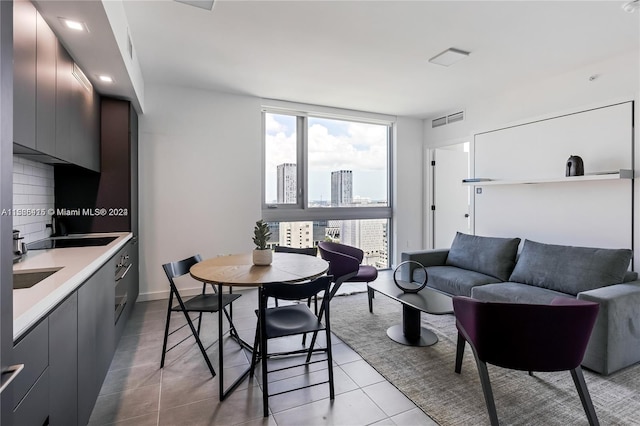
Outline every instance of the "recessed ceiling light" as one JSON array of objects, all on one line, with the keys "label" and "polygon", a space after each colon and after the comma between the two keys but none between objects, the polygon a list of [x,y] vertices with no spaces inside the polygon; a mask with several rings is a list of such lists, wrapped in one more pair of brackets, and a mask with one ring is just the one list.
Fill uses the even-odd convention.
[{"label": "recessed ceiling light", "polygon": [[471,53],[454,48],[450,48],[429,59],[429,62],[440,65],[445,66],[449,66],[467,57]]},{"label": "recessed ceiling light", "polygon": [[109,83],[113,83],[114,81],[112,77],[107,75],[98,75],[98,79],[102,82]]},{"label": "recessed ceiling light", "polygon": [[59,19],[63,24],[66,28],[76,31],[81,31],[88,32],[88,29],[84,23],[79,21],[69,19],[60,17]]}]

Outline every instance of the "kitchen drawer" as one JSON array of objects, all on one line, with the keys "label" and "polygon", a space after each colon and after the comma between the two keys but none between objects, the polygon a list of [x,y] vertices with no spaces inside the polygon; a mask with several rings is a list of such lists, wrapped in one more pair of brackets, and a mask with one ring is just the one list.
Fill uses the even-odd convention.
[{"label": "kitchen drawer", "polygon": [[35,384],[15,409],[13,413],[13,425],[19,425],[40,426],[49,424],[48,414],[49,404],[49,372],[47,368],[40,377]]},{"label": "kitchen drawer", "polygon": [[48,366],[48,339],[49,331],[47,318],[38,325],[20,340],[14,347],[14,357],[15,363],[25,364],[22,372],[17,376],[13,382],[14,407],[18,405],[23,398]]}]

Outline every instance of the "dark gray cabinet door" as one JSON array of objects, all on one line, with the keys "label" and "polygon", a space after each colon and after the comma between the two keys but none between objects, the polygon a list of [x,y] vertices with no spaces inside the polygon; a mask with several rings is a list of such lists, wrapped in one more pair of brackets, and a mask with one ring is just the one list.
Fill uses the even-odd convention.
[{"label": "dark gray cabinet door", "polygon": [[78,78],[74,78],[71,85],[70,104],[70,142],[72,147],[71,154],[71,161],[76,164],[91,170],[100,171],[100,163],[99,118],[99,95],[94,91],[92,87],[83,85]]},{"label": "dark gray cabinet door", "polygon": [[14,100],[13,104],[14,108],[13,120],[14,124],[14,141],[24,146],[34,149],[36,148],[36,30],[37,12],[34,6],[28,0],[15,0],[14,5],[14,24],[13,28],[14,44]]},{"label": "dark gray cabinet door", "polygon": [[114,290],[113,281],[114,273],[110,268],[111,262],[108,262],[78,289],[78,348],[77,352],[78,360],[78,424],[87,424],[111,360],[114,348]]},{"label": "dark gray cabinet door", "polygon": [[71,112],[71,96],[73,73],[73,60],[70,55],[61,43],[57,41],[56,82],[56,99],[55,118],[56,122],[55,131],[55,135],[56,157],[70,162],[72,155],[72,146],[70,130]]},{"label": "dark gray cabinet door", "polygon": [[49,392],[49,419],[51,425],[78,425],[78,373],[77,366],[78,356],[77,352],[78,342],[78,297],[75,291],[71,296],[50,314],[49,319],[49,380],[50,385]]},{"label": "dark gray cabinet door", "polygon": [[57,38],[39,13],[37,15],[37,26],[36,89],[36,147],[37,151],[51,155],[55,155],[55,119],[56,97],[56,60]]}]

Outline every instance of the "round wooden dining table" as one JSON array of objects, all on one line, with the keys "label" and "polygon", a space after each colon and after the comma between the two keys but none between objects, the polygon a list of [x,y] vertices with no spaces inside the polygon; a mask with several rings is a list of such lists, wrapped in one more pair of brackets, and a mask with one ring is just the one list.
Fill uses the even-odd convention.
[{"label": "round wooden dining table", "polygon": [[[216,257],[204,260],[191,267],[190,274],[196,280],[218,286],[218,298],[219,306],[223,306],[222,299],[222,286],[228,286],[230,293],[233,286],[244,287],[258,287],[260,292],[263,286],[272,283],[294,283],[316,278],[327,272],[329,266],[328,262],[318,257],[300,254],[286,253],[273,253],[273,260],[270,266],[257,266],[252,263],[252,253],[247,253]],[[224,388],[223,369],[223,355],[224,351],[223,338],[223,309],[218,309],[218,327],[219,373],[220,401],[224,400],[250,373],[250,366],[225,390]],[[253,351],[253,348],[237,336],[231,336],[236,337],[240,346]]]},{"label": "round wooden dining table", "polygon": [[271,265],[265,266],[257,266],[252,264],[252,253],[246,253],[210,258],[196,264],[190,269],[190,273],[193,278],[199,281],[216,284],[245,287],[256,287],[266,284],[280,282],[293,283],[315,278],[325,273],[328,269],[328,262],[318,257],[289,253],[273,253],[273,260]]}]

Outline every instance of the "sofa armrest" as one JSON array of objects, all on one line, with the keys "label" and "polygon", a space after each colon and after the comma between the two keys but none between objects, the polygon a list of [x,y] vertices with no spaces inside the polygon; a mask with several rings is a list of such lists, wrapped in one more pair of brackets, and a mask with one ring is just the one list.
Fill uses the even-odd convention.
[{"label": "sofa armrest", "polygon": [[[409,252],[403,252],[401,255],[401,261],[413,261],[418,262],[426,267],[433,266],[444,266],[450,249],[437,249],[435,250],[425,250]],[[413,272],[418,266],[412,263],[406,268],[401,271],[402,276],[402,280],[409,281],[413,281]]]},{"label": "sofa armrest", "polygon": [[605,375],[640,361],[640,315],[637,310],[640,305],[640,280],[613,285],[578,293],[577,298],[581,300],[587,300],[599,303],[600,309],[582,365]]}]

